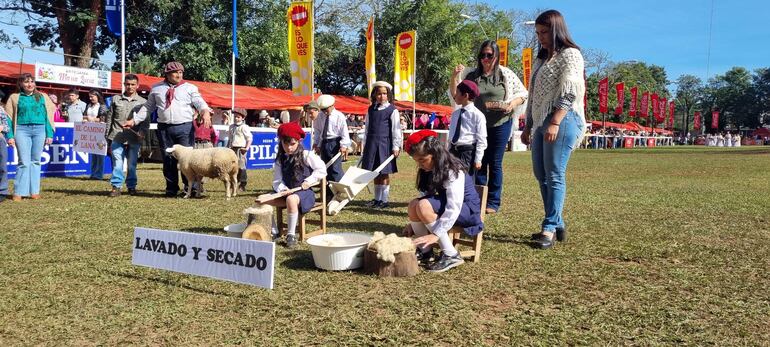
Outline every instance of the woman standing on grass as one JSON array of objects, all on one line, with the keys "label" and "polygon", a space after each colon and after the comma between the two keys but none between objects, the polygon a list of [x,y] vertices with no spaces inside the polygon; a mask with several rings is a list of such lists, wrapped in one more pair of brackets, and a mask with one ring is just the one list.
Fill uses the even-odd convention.
[{"label": "woman standing on grass", "polygon": [[534,23],[540,48],[534,66],[530,85],[529,100],[526,112],[527,120],[525,129],[522,135],[522,143],[531,144],[533,171],[539,185],[545,213],[541,226],[541,232],[532,235],[533,246],[543,249],[551,248],[555,242],[554,237],[559,241],[566,241],[566,230],[562,215],[566,191],[566,167],[572,151],[578,144],[581,136],[585,130],[584,102],[585,86],[583,77],[584,61],[578,46],[572,41],[563,17],[557,10],[549,10],[539,15]]},{"label": "woman standing on grass", "polygon": [[[91,89],[89,92],[89,102],[83,116],[85,121],[92,122],[97,122],[101,123],[105,122],[108,111],[102,93],[95,89]],[[90,179],[99,180],[103,180],[104,164],[105,156],[97,154],[89,154],[89,158],[91,171]]]},{"label": "woman standing on grass", "polygon": [[10,117],[12,125],[8,132],[8,146],[17,146],[18,158],[18,163],[14,187],[13,201],[21,201],[23,196],[33,199],[40,199],[41,157],[44,145],[52,144],[54,132],[54,120],[55,106],[47,95],[37,90],[33,76],[28,73],[22,73],[17,82],[19,92],[11,95],[5,107],[6,112]]},{"label": "woman standing on grass", "polygon": [[453,99],[457,92],[457,86],[463,80],[471,80],[478,86],[479,94],[474,101],[475,107],[483,113],[486,119],[487,135],[488,146],[484,152],[481,167],[476,173],[475,183],[488,186],[489,192],[486,210],[487,214],[495,213],[500,209],[503,177],[502,161],[505,150],[512,131],[512,113],[521,114],[513,110],[525,102],[527,95],[527,91],[522,83],[513,71],[504,66],[499,65],[499,48],[495,40],[487,40],[482,43],[478,52],[476,67],[465,67],[461,64],[455,67],[450,84],[450,92]]}]

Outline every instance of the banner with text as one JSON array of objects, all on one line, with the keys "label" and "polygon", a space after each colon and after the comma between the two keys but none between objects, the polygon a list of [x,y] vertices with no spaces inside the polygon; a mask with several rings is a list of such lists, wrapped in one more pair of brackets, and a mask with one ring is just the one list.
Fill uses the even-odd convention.
[{"label": "banner with text", "polygon": [[667,104],[667,100],[668,99],[660,97],[662,98],[659,98],[658,105],[659,109],[658,116],[660,118],[656,118],[657,123],[658,122],[665,123],[667,109],[668,103]]},{"label": "banner with text", "polygon": [[416,75],[416,31],[401,32],[396,36],[395,51],[394,80],[394,96],[396,100],[405,101],[415,101],[416,83],[415,85]]},{"label": "banner with text", "polygon": [[509,47],[509,39],[505,38],[501,38],[496,40],[499,50],[499,65],[502,66],[508,66]]},{"label": "banner with text", "polygon": [[700,130],[701,128],[701,112],[697,111],[695,112],[694,113],[694,121],[693,128],[697,130]]},{"label": "banner with text", "polygon": [[623,112],[624,104],[625,100],[624,89],[624,82],[620,82],[616,84],[616,90],[617,102],[614,115],[621,115]]},{"label": "banner with text", "polygon": [[132,245],[132,264],[141,266],[213,278],[272,289],[274,281],[275,243],[212,235],[135,227]]},{"label": "banner with text", "polygon": [[96,70],[67,66],[49,64],[36,62],[35,67],[35,78],[36,82],[46,82],[84,87],[107,89],[111,89],[111,71]]},{"label": "banner with text", "polygon": [[374,16],[372,16],[369,21],[367,28],[366,35],[366,43],[365,64],[369,97],[372,93],[372,86],[376,81],[375,52],[374,29]]},{"label": "banner with text", "polygon": [[636,116],[637,112],[638,105],[637,104],[637,98],[638,88],[633,86],[630,90],[631,96],[629,108],[629,116],[632,117]]},{"label": "banner with text", "polygon": [[522,59],[523,77],[523,81],[526,89],[529,89],[530,78],[532,66],[532,48],[524,48],[522,52]]},{"label": "banner with text", "polygon": [[107,151],[107,141],[105,137],[106,123],[86,122],[79,123],[74,123],[73,147],[75,151],[101,155],[106,155]]},{"label": "banner with text", "polygon": [[648,116],[648,106],[649,94],[648,92],[644,92],[641,99],[640,104],[640,111],[639,116],[643,118],[647,118]]},{"label": "banner with text", "polygon": [[719,112],[718,110],[714,110],[713,112],[712,110],[712,119],[711,128],[714,129],[718,129],[719,125]]},{"label": "banner with text", "polygon": [[312,2],[294,2],[290,5],[287,13],[288,31],[288,42],[290,62],[290,71],[292,82],[292,91],[294,96],[304,96],[311,95],[314,87],[314,36],[313,9]]},{"label": "banner with text", "polygon": [[674,102],[673,100],[669,102],[669,127],[673,130],[674,125],[675,105],[675,100]]},{"label": "banner with text", "polygon": [[608,109],[608,78],[604,77],[599,83],[599,113],[607,113]]}]

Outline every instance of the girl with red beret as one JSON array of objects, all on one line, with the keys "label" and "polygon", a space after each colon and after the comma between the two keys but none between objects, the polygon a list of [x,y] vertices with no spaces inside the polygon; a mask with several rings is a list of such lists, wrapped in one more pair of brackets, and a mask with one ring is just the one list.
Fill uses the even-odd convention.
[{"label": "girl with red beret", "polygon": [[[301,141],[306,134],[297,122],[290,122],[281,125],[278,129],[278,136],[280,144],[273,168],[274,174],[272,184],[273,189],[277,192],[283,191],[302,186],[301,190],[285,197],[270,201],[268,204],[278,207],[287,207],[287,227],[286,246],[290,248],[297,245],[296,227],[300,215],[308,212],[315,203],[315,196],[310,187],[327,175],[326,166],[319,156],[313,152],[304,149]],[[280,236],[274,221],[273,224],[273,240],[277,240]]]},{"label": "girl with red beret", "polygon": [[468,235],[475,235],[482,231],[483,223],[480,218],[481,202],[473,181],[466,171],[466,166],[456,157],[450,154],[443,143],[439,141],[437,133],[430,130],[421,130],[409,136],[405,144],[405,150],[417,163],[418,169],[416,185],[421,195],[409,203],[408,209],[409,223],[404,230],[404,235],[412,235],[416,237],[413,241],[417,247],[417,257],[424,264],[433,255],[432,246],[438,242],[442,252],[441,256],[434,262],[426,267],[430,272],[444,272],[465,262],[453,245],[448,232],[454,225],[462,226]]}]

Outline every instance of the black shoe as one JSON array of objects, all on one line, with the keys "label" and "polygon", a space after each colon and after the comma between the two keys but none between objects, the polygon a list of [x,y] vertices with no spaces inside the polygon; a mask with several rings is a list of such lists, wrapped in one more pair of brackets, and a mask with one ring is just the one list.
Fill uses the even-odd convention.
[{"label": "black shoe", "polygon": [[380,201],[380,203],[375,207],[381,209],[385,209],[389,208],[389,203],[387,202]]},{"label": "black shoe", "polygon": [[464,261],[459,252],[453,256],[449,256],[442,252],[441,257],[437,261],[430,265],[428,267],[427,271],[432,272],[443,272],[460,265],[464,263]]},{"label": "black shoe", "polygon": [[427,267],[427,266],[430,262],[434,260],[434,253],[432,248],[427,251],[423,252],[422,252],[418,247],[415,252],[416,257],[419,264],[419,265]]},{"label": "black shoe", "polygon": [[164,196],[168,198],[176,198],[180,193],[178,191],[174,192],[170,191],[166,191]]},{"label": "black shoe", "polygon": [[381,201],[373,199],[369,202],[365,204],[366,207],[373,208],[377,208],[381,202]]},{"label": "black shoe", "polygon": [[548,249],[552,248],[556,241],[555,235],[552,234],[551,238],[548,237],[544,234],[541,233],[537,235],[537,236],[532,242],[532,246],[536,248],[543,249]]},{"label": "black shoe", "polygon": [[279,233],[274,233],[276,234],[271,234],[271,237],[273,242],[277,242],[280,241],[281,238],[281,234]]},{"label": "black shoe", "polygon": [[298,242],[297,236],[293,234],[291,235],[287,235],[286,238],[286,247],[289,248],[293,248],[297,246]]},{"label": "black shoe", "polygon": [[555,232],[556,240],[560,242],[566,242],[567,240],[567,232],[566,227],[557,227],[555,230]]},{"label": "black shoe", "polygon": [[137,195],[137,190],[134,188],[128,188],[128,194],[132,196]]}]

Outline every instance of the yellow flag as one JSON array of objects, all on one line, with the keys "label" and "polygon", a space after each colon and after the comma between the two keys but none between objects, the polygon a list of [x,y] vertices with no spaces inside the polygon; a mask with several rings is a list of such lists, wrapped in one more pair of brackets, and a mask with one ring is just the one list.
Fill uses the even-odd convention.
[{"label": "yellow flag", "polygon": [[501,39],[497,39],[497,44],[499,48],[499,65],[507,67],[508,63],[508,54],[509,40],[506,38],[499,38]]},{"label": "yellow flag", "polygon": [[369,94],[367,95],[371,95],[372,91],[372,86],[376,81],[375,56],[374,29],[374,16],[372,16],[368,24],[366,34],[367,45],[366,48],[365,64],[366,70],[367,82]]},{"label": "yellow flag", "polygon": [[532,64],[532,48],[524,48],[522,54],[523,77],[523,81],[526,89],[530,88],[529,87]]},{"label": "yellow flag", "polygon": [[395,50],[394,81],[394,93],[395,99],[402,101],[415,101],[415,76],[416,46],[416,31],[409,31],[398,34],[396,38]]},{"label": "yellow flag", "polygon": [[287,12],[288,30],[288,43],[290,58],[290,69],[292,81],[292,91],[295,96],[304,96],[312,94],[314,81],[314,49],[313,38],[314,40],[313,8],[311,0],[304,2],[292,2]]}]

